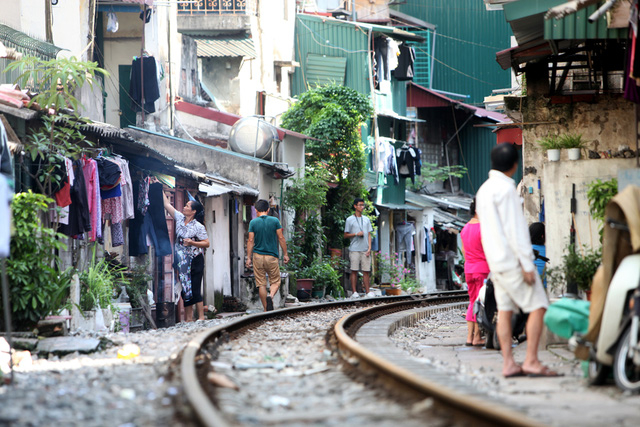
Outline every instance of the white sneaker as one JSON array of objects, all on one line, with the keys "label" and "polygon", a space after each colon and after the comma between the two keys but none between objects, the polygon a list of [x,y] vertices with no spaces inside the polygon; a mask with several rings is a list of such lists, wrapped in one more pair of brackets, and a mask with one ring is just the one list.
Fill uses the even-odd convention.
[{"label": "white sneaker", "polygon": [[361,296],[356,292],[354,292],[351,296],[350,298],[358,298]]},{"label": "white sneaker", "polygon": [[371,298],[376,297],[376,293],[372,291],[371,291],[365,295],[367,296],[365,297]]}]

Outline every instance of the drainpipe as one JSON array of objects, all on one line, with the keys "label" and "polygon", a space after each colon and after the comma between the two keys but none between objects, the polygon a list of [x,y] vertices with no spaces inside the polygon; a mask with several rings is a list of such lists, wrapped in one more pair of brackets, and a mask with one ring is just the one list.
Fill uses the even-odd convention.
[{"label": "drainpipe", "polygon": [[433,29],[433,37],[431,55],[431,65],[430,70],[429,85],[429,89],[432,89],[433,85],[433,79],[434,61],[435,53],[436,41],[437,29]]},{"label": "drainpipe", "polygon": [[168,67],[169,89],[169,127],[170,135],[175,135],[174,126],[175,109],[174,92],[174,80],[172,77],[172,67],[171,44],[171,17],[177,15],[177,10],[174,14],[173,8],[170,6],[170,11],[167,15],[167,32],[168,54],[167,53],[168,61]]},{"label": "drainpipe", "polygon": [[356,4],[355,0],[352,0],[351,5],[352,21],[355,22],[356,20]]},{"label": "drainpipe", "polygon": [[378,173],[376,159],[378,158],[377,147],[379,139],[379,131],[377,119],[376,101],[375,94],[375,90],[373,80],[373,72],[371,56],[372,48],[372,28],[369,28],[368,37],[368,46],[367,51],[369,82],[373,112],[372,123],[374,131],[374,146],[372,151],[373,155],[374,162],[374,170]]}]

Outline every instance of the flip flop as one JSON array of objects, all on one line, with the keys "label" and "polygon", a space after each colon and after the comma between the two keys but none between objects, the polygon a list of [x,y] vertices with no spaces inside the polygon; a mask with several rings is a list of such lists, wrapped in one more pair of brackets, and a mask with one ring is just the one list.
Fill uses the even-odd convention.
[{"label": "flip flop", "polygon": [[543,377],[560,377],[565,375],[557,372],[553,371],[547,367],[543,367],[541,371],[539,372],[527,372],[523,370],[523,374],[528,375],[526,376],[534,378]]},{"label": "flip flop", "polygon": [[485,346],[485,343],[480,343],[482,344],[473,344],[474,347],[481,347]]},{"label": "flip flop", "polygon": [[465,346],[473,346],[472,342],[467,342],[466,341]]},{"label": "flip flop", "polygon": [[511,374],[503,376],[505,378],[523,377],[527,375],[520,367],[519,371],[517,371]]}]

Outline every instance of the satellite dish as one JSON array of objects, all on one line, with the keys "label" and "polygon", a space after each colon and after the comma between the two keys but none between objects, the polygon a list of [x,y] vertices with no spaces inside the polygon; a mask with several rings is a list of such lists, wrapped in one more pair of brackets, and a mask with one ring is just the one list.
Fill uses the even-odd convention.
[{"label": "satellite dish", "polygon": [[233,151],[260,158],[264,158],[270,153],[273,142],[278,140],[278,135],[275,127],[262,119],[255,117],[245,117],[236,122],[231,129],[229,137],[229,146]]}]

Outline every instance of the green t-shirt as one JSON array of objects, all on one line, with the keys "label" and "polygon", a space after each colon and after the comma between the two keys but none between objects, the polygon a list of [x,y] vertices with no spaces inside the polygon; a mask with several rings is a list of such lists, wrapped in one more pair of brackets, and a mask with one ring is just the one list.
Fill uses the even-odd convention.
[{"label": "green t-shirt", "polygon": [[249,232],[254,232],[254,252],[260,254],[273,256],[277,258],[279,257],[277,230],[282,228],[282,227],[278,218],[267,215],[263,215],[252,220],[249,226]]}]

